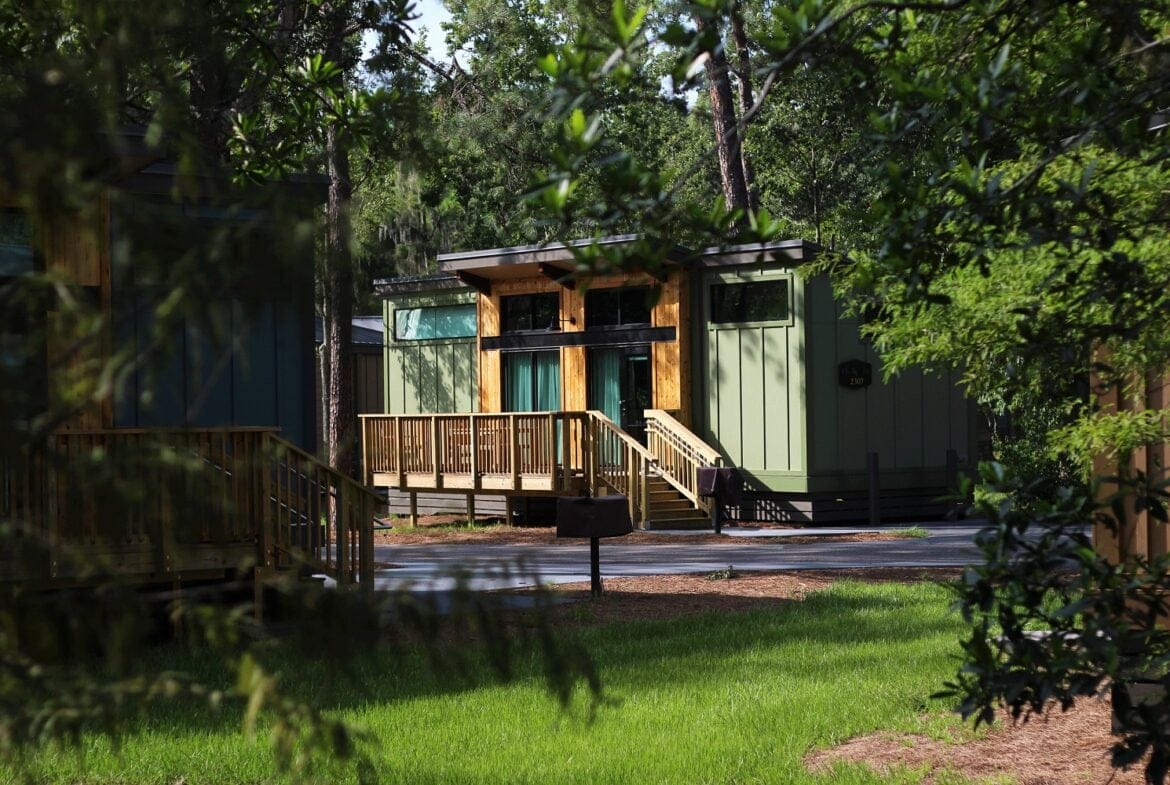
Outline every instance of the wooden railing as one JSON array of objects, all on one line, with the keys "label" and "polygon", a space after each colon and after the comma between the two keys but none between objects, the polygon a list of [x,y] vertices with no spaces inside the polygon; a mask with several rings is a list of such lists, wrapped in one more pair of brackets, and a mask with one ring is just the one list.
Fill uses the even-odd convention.
[{"label": "wooden railing", "polygon": [[262,518],[261,549],[265,565],[280,570],[292,568],[303,564],[310,569],[333,577],[340,585],[359,583],[366,587],[373,586],[373,532],[372,523],[377,497],[366,487],[322,463],[310,454],[274,435],[269,435],[269,469],[263,472],[264,495],[268,508]]},{"label": "wooden railing", "polygon": [[646,410],[647,449],[653,457],[662,476],[685,497],[697,506],[709,512],[710,499],[698,495],[698,469],[702,466],[722,466],[722,456],[718,451],[708,445],[668,413],[662,410]]},{"label": "wooden railing", "polygon": [[361,415],[363,435],[363,460],[366,482],[408,490],[486,491],[574,494],[582,490],[595,495],[608,490],[627,495],[634,523],[645,522],[648,510],[647,478],[654,460],[647,450],[599,411],[573,412],[433,414],[423,415]]},{"label": "wooden railing", "polygon": [[103,572],[131,579],[168,580],[255,568],[277,570],[301,565],[342,582],[372,585],[372,518],[376,497],[367,489],[331,469],[263,427],[178,430],[119,429],[52,434],[40,449],[8,456],[0,468],[0,520],[11,528],[10,540],[28,545],[20,559],[0,554],[0,579],[82,583]]},{"label": "wooden railing", "polygon": [[603,487],[607,487],[628,497],[631,520],[637,525],[644,525],[649,516],[648,478],[654,464],[654,459],[650,452],[600,411],[590,410],[588,414],[589,441],[592,445],[588,475],[591,487],[595,493]]},{"label": "wooden railing", "polygon": [[361,415],[363,438],[363,462],[367,484],[375,484],[377,478],[401,489],[412,486],[434,488],[521,490],[526,486],[550,491],[570,489],[574,477],[579,477],[585,466],[588,443],[584,437],[586,416],[585,412],[542,412],[538,413],[399,415]]}]

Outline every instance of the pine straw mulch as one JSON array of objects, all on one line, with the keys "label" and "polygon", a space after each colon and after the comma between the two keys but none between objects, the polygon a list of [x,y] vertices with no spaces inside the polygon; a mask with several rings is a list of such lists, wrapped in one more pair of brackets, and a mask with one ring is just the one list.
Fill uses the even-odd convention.
[{"label": "pine straw mulch", "polygon": [[[400,519],[387,521],[391,526],[402,525],[401,530],[375,531],[375,539],[381,544],[418,545],[449,543],[570,545],[580,544],[580,540],[558,539],[553,526],[514,526],[502,525],[498,518],[477,518],[476,528],[466,527],[466,515],[433,515],[419,517],[419,526],[410,528]],[[781,538],[765,537],[731,537],[697,529],[694,534],[674,534],[668,535],[637,531],[611,541],[634,545],[657,544],[712,544],[733,542],[737,544],[773,544],[779,543],[796,545],[820,542],[830,536],[834,542],[856,542],[903,539],[897,534],[889,532],[871,532],[856,534],[826,534],[792,535]],[[802,527],[762,524],[735,524],[740,528],[790,530]]]},{"label": "pine straw mulch", "polygon": [[[813,771],[829,771],[836,761],[858,762],[883,773],[901,767],[929,772],[922,782],[932,785],[953,782],[955,773],[975,782],[1013,782],[1022,785],[1073,785],[1080,783],[1139,785],[1144,781],[1140,767],[1114,772],[1109,764],[1109,750],[1115,739],[1110,732],[1110,703],[1106,700],[1085,700],[1065,714],[1056,707],[1045,716],[1014,724],[1006,711],[993,728],[977,736],[961,730],[953,740],[938,740],[919,735],[880,733],[851,740],[835,748],[813,752],[804,761]],[[550,609],[559,625],[582,627],[635,619],[661,619],[714,611],[737,612],[801,601],[808,592],[821,589],[840,579],[909,582],[928,580],[942,582],[958,579],[959,569],[872,568],[868,569],[739,573],[732,579],[709,579],[704,574],[605,579],[603,597],[590,601],[588,583],[560,585],[553,590],[562,596],[582,600]]]},{"label": "pine straw mulch", "polygon": [[1005,710],[992,729],[980,738],[955,741],[938,740],[919,735],[879,733],[853,739],[831,749],[814,752],[805,758],[805,766],[814,771],[828,772],[837,761],[861,763],[882,774],[901,767],[929,772],[922,781],[928,785],[955,781],[951,773],[957,773],[975,782],[1002,782],[1005,777],[1019,785],[1073,785],[1078,784],[1142,785],[1144,781],[1141,764],[1125,770],[1113,770],[1109,762],[1109,751],[1116,738],[1111,735],[1111,703],[1105,699],[1084,699],[1068,712],[1061,712],[1058,706],[1052,707],[1046,715],[1015,723]]},{"label": "pine straw mulch", "polygon": [[781,605],[803,599],[808,592],[822,589],[839,580],[914,582],[925,580],[948,581],[957,579],[962,571],[956,568],[883,568],[735,572],[731,579],[719,574],[689,574],[628,578],[604,578],[602,597],[591,601],[589,582],[561,584],[552,589],[557,596],[578,601],[556,606],[552,610],[558,621],[570,626],[602,624],[615,621],[651,620],[714,612],[740,612]]}]

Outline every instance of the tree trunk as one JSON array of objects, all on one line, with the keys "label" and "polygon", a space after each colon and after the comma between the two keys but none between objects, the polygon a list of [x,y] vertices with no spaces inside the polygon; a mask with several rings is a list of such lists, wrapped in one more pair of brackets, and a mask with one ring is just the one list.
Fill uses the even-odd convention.
[{"label": "tree trunk", "polygon": [[326,238],[325,261],[322,283],[325,303],[324,330],[328,361],[328,412],[326,435],[329,462],[332,467],[350,476],[354,476],[353,448],[355,416],[352,383],[352,321],[354,309],[354,277],[349,242],[349,213],[352,191],[347,146],[344,140],[344,131],[332,126],[327,130],[325,155],[330,179],[326,217]]},{"label": "tree trunk", "polygon": [[[718,45],[706,61],[705,66],[722,186],[726,204],[729,210],[739,209],[746,210],[749,205],[737,131],[734,101],[728,76],[729,68],[724,48]],[[696,23],[700,30],[707,26],[706,22],[696,16]]]},{"label": "tree trunk", "polygon": [[[737,76],[739,107],[739,117],[744,118],[754,103],[751,57],[742,12],[742,4],[737,2],[731,10],[731,29],[737,52],[738,67]],[[754,171],[745,145],[747,126],[740,136],[740,157],[749,207],[753,212],[759,210],[759,194],[754,181]]]}]

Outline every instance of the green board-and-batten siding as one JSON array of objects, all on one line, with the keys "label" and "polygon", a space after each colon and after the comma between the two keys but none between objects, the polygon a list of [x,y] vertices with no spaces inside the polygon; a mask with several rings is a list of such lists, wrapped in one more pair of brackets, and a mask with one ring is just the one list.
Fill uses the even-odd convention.
[{"label": "green board-and-batten siding", "polygon": [[472,412],[478,409],[477,368],[478,345],[476,337],[399,341],[395,335],[395,311],[399,309],[467,304],[476,304],[475,291],[460,290],[403,296],[389,296],[384,302],[384,313],[386,342],[384,356],[385,412],[395,414],[411,414],[445,412]]},{"label": "green board-and-batten siding", "polygon": [[[696,327],[699,369],[696,398],[704,403],[700,421],[705,438],[748,475],[761,490],[802,493],[862,491],[867,487],[867,453],[877,452],[883,489],[945,487],[948,451],[953,449],[962,460],[972,453],[972,410],[951,373],[935,377],[913,369],[885,383],[882,378],[882,366],[872,347],[861,341],[856,320],[844,319],[826,277],[803,278],[784,265],[752,264],[705,271],[698,287],[702,319]],[[711,288],[719,283],[789,279],[790,319],[783,321],[722,325],[711,323]],[[838,381],[838,363],[854,359],[872,364],[873,384],[858,390],[842,388]]]},{"label": "green board-and-batten siding", "polygon": [[[703,276],[699,326],[700,366],[704,371],[706,406],[706,439],[725,454],[732,464],[756,473],[802,476],[805,470],[804,435],[804,380],[802,311],[802,282],[789,270],[781,268],[764,269],[752,268],[726,272],[709,272]],[[716,324],[711,321],[711,287],[716,284],[777,279],[788,281],[789,317],[786,321],[739,324]]]},{"label": "green board-and-batten siding", "polygon": [[[806,287],[807,308],[810,483],[816,485],[845,490],[866,488],[867,453],[877,453],[883,487],[943,487],[946,483],[947,451],[952,450],[961,458],[969,458],[973,447],[973,413],[969,401],[963,396],[956,373],[929,374],[917,369],[907,370],[887,381],[883,380],[883,367],[873,347],[860,340],[858,321],[845,318],[826,278],[815,278]],[[863,389],[847,389],[838,383],[838,364],[855,358],[872,364],[873,384]]]}]

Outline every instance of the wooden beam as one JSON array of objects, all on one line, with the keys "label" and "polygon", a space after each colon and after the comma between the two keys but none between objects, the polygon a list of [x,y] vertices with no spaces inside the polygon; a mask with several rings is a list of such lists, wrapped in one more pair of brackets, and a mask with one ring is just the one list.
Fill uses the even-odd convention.
[{"label": "wooden beam", "polygon": [[572,272],[556,265],[545,263],[538,263],[538,269],[540,274],[552,280],[559,285],[570,290],[574,290],[576,285]]},{"label": "wooden beam", "polygon": [[455,274],[459,280],[475,289],[482,294],[486,296],[491,296],[491,280],[471,273],[460,271]]}]

